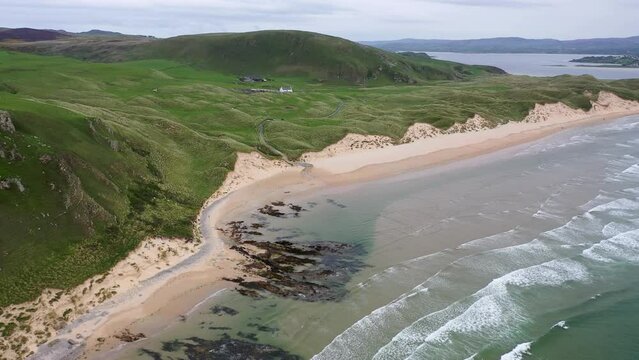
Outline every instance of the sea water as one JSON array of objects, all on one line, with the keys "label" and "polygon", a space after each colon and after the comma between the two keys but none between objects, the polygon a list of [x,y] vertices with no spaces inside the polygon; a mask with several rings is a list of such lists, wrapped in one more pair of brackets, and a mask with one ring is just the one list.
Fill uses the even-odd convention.
[{"label": "sea water", "polygon": [[[543,140],[475,158],[375,182],[321,190],[313,194],[285,199],[306,208],[298,217],[269,219],[264,235],[269,241],[284,240],[295,242],[332,241],[358,245],[362,250],[360,257],[367,264],[344,285],[346,295],[336,301],[312,302],[268,296],[258,301],[228,289],[215,294],[162,333],[125,349],[119,358],[206,358],[217,343],[198,343],[193,339],[237,339],[246,343],[263,344],[282,351],[270,358],[356,359],[639,359],[639,117],[629,117],[612,122],[566,131]],[[195,342],[189,351],[173,344]],[[250,212],[243,219],[250,220],[256,213]]]},{"label": "sea water", "polygon": [[571,60],[594,55],[574,54],[537,54],[515,53],[464,53],[442,52],[426,52],[431,56],[437,59],[452,61],[469,64],[496,66],[511,74],[518,75],[543,76],[574,75],[591,75],[599,79],[620,79],[639,78],[639,68],[614,66],[608,66],[600,64],[587,64],[570,62]]}]

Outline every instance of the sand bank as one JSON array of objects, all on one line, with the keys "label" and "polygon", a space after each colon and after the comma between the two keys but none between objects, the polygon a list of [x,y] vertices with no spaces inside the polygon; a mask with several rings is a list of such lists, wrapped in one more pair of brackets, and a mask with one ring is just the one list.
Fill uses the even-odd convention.
[{"label": "sand bank", "polygon": [[[537,104],[524,120],[495,126],[478,115],[443,132],[427,124],[414,124],[398,142],[385,136],[351,134],[320,152],[303,154],[302,160],[313,165],[312,171],[302,174],[298,168],[279,160],[270,160],[257,153],[239,153],[234,171],[229,174],[223,184],[205,204],[198,219],[197,229],[204,239],[200,245],[163,239],[144,242],[141,246],[107,274],[94,277],[76,288],[65,291],[46,290],[37,301],[9,307],[2,316],[35,310],[29,323],[33,331],[23,331],[2,340],[6,346],[14,341],[26,340],[29,351],[35,350],[38,343],[54,339],[39,348],[36,358],[56,359],[71,353],[90,358],[109,358],[110,352],[123,344],[115,337],[127,328],[133,333],[143,332],[148,336],[189,313],[193,307],[214,292],[232,286],[221,278],[238,276],[240,256],[226,245],[215,228],[222,217],[294,193],[329,185],[369,180],[424,168],[436,164],[474,156],[538,139],[566,128],[639,113],[639,103],[621,99],[613,94],[602,92],[588,112],[561,104]],[[45,329],[45,333],[36,333],[36,329]],[[7,357],[12,354],[3,350]]]}]

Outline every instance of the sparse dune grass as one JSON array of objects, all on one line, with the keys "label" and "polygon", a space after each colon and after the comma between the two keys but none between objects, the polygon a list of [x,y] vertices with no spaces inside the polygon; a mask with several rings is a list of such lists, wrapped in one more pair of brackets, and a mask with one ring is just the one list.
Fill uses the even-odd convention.
[{"label": "sparse dune grass", "polygon": [[[26,188],[23,193],[14,188],[0,191],[0,306],[32,299],[45,287],[65,288],[79,283],[91,275],[106,271],[144,238],[149,236],[190,237],[194,220],[201,205],[220,185],[236,160],[235,152],[259,149],[256,125],[266,118],[275,119],[266,125],[265,134],[271,144],[291,158],[299,157],[304,152],[320,150],[350,132],[386,135],[398,140],[412,123],[427,122],[443,129],[477,114],[496,123],[522,119],[536,103],[564,102],[573,107],[589,108],[592,95],[606,89],[628,99],[639,99],[639,81],[600,81],[588,76],[545,78],[505,76],[471,76],[464,80],[423,82],[415,85],[394,85],[382,82],[374,86],[316,83],[312,77],[276,77],[264,87],[294,86],[294,94],[265,93],[247,94],[242,91],[252,86],[238,83],[234,75],[193,68],[167,60],[149,60],[108,64],[90,63],[59,57],[0,52],[0,110],[10,111],[17,130],[15,134],[0,133],[0,144],[5,150],[15,148],[25,159],[0,159],[0,178],[19,177]],[[453,65],[435,63],[445,68]]]}]

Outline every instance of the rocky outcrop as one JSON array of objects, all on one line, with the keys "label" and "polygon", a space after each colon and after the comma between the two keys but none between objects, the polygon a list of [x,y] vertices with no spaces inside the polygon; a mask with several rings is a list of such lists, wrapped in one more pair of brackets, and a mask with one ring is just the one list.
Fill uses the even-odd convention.
[{"label": "rocky outcrop", "polygon": [[15,177],[13,178],[4,179],[0,180],[0,190],[8,190],[14,187],[21,193],[25,191],[26,189],[24,185],[22,183],[20,178]]},{"label": "rocky outcrop", "polygon": [[24,159],[24,156],[18,152],[16,147],[14,144],[10,149],[9,146],[5,143],[0,143],[0,158],[5,159],[9,161],[20,161]]},{"label": "rocky outcrop", "polygon": [[75,221],[83,227],[88,234],[93,234],[94,230],[94,220],[105,221],[109,221],[113,220],[113,215],[111,214],[90,196],[84,189],[80,178],[75,174],[71,165],[75,159],[69,157],[58,159],[58,167],[60,172],[64,177],[66,181],[66,187],[64,190],[64,201],[65,211],[71,212]]},{"label": "rocky outcrop", "polygon": [[[285,240],[267,241],[274,235],[268,225],[265,215],[281,218],[294,218],[307,211],[300,206],[277,201],[258,209],[254,214],[262,217],[262,222],[249,224],[241,220],[228,222],[224,228],[217,228],[235,244],[231,248],[246,259],[242,264],[245,274],[249,274],[251,278],[240,277],[224,279],[238,284],[238,292],[243,295],[261,299],[266,292],[277,296],[310,302],[321,301],[339,301],[347,292],[345,285],[355,273],[366,266],[361,259],[365,250],[353,245],[329,241],[317,241],[305,243],[295,243]],[[271,233],[265,234],[255,229]]]},{"label": "rocky outcrop", "polygon": [[0,110],[0,130],[6,132],[10,133],[14,133],[15,131],[15,127],[13,123],[10,115],[8,112]]}]

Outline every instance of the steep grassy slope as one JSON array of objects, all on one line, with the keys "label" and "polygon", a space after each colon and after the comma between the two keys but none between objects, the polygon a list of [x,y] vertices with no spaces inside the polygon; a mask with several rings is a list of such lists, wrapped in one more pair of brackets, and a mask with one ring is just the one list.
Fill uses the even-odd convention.
[{"label": "steep grassy slope", "polygon": [[426,58],[396,54],[362,45],[343,39],[315,33],[296,31],[260,31],[248,33],[210,34],[182,36],[166,39],[155,39],[136,37],[94,38],[90,39],[71,37],[62,41],[3,45],[8,48],[32,53],[62,55],[87,60],[103,62],[148,59],[159,59],[172,60],[199,68],[230,74],[259,74],[263,76],[303,76],[316,81],[337,81],[353,83],[415,83],[420,81],[461,79],[480,74],[503,73],[500,69],[486,66],[473,66]]},{"label": "steep grassy slope", "polygon": [[[626,98],[639,99],[639,81],[602,82],[587,76],[544,79],[525,77],[477,77],[467,81],[433,81],[413,86],[395,85],[372,87],[314,83],[303,77],[277,77],[267,86],[294,85],[295,94],[262,93],[244,94],[234,75],[198,69],[165,59],[105,64],[84,62],[67,58],[0,52],[0,110],[9,111],[17,128],[15,133],[0,132],[0,142],[6,155],[0,158],[0,179],[18,178],[26,189],[22,193],[16,186],[0,192],[0,306],[33,298],[45,287],[69,287],[98,272],[105,271],[146,236],[191,236],[193,221],[201,204],[221,183],[234,164],[236,151],[260,150],[255,126],[266,116],[281,120],[270,122],[266,130],[269,142],[293,159],[305,151],[316,151],[338,140],[348,132],[384,134],[398,139],[413,122],[427,122],[439,127],[447,127],[476,113],[496,122],[521,119],[536,102],[563,101],[573,106],[588,108],[590,99],[584,92],[612,91]],[[10,149],[19,152],[24,159],[8,159]],[[340,107],[336,116],[326,117]]]},{"label": "steep grassy slope", "polygon": [[322,80],[345,80],[360,83],[377,79],[389,80],[397,82],[412,82],[420,80],[447,80],[460,79],[469,75],[497,70],[486,67],[469,66],[442,61],[398,55],[362,45],[343,39],[320,34],[297,31],[261,31],[252,33],[199,35],[183,36],[158,41],[148,44],[146,57],[155,57],[175,60],[203,68],[232,73],[262,73],[270,75],[300,75]]}]

